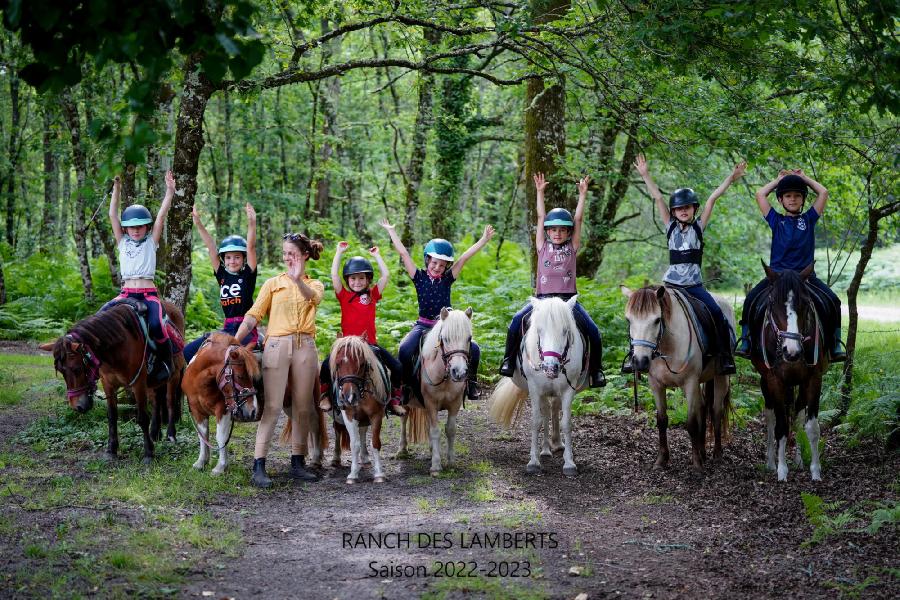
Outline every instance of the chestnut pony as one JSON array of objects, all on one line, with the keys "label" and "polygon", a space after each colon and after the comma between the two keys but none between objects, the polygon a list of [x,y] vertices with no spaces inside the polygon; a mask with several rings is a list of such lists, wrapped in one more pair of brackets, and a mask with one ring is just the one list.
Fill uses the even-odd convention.
[{"label": "chestnut pony", "polygon": [[[144,330],[134,309],[123,303],[84,319],[76,324],[63,337],[39,347],[53,353],[55,370],[62,374],[67,386],[67,396],[70,406],[80,414],[92,409],[98,378],[102,384],[107,403],[108,435],[106,457],[111,459],[117,456],[119,443],[118,432],[117,390],[124,387],[131,388],[136,401],[137,420],[144,437],[143,463],[150,464],[154,450],[153,440],[158,440],[164,405],[167,410],[167,436],[170,441],[175,441],[175,424],[181,413],[181,394],[180,379],[184,359],[177,353],[173,358],[175,373],[164,382],[154,383],[147,379],[146,357],[149,351]],[[174,304],[161,300],[171,323],[183,337],[184,321],[182,314]],[[146,408],[148,389],[155,389],[155,398],[152,427],[149,421]]]},{"label": "chestnut pony", "polygon": [[[234,336],[216,331],[199,349],[184,373],[182,380],[182,389],[188,399],[189,408],[197,430],[200,446],[198,459],[192,466],[197,469],[202,469],[208,464],[211,447],[219,452],[218,462],[211,472],[216,476],[224,473],[228,460],[227,447],[235,421],[255,421],[261,412],[254,383],[260,376],[260,369],[256,359],[249,347],[241,346]],[[209,438],[209,416],[214,416],[216,420],[216,447],[211,446]]]}]

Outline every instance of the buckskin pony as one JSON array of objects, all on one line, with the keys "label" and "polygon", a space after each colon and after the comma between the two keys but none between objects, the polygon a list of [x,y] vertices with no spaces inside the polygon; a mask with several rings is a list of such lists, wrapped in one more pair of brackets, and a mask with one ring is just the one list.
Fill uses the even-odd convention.
[{"label": "buckskin pony", "polygon": [[452,468],[456,462],[454,446],[457,414],[463,405],[467,382],[470,345],[472,340],[471,307],[463,311],[445,308],[441,310],[439,320],[423,339],[420,356],[421,365],[420,376],[423,404],[415,397],[410,399],[406,415],[401,416],[401,446],[397,457],[408,457],[407,443],[431,442],[431,461],[430,472],[433,477],[439,475],[442,469],[440,445],[439,412],[445,409],[448,413],[445,431],[447,438],[447,467]]},{"label": "buckskin pony", "polygon": [[[787,478],[786,446],[791,434],[791,424],[803,418],[811,455],[810,470],[812,480],[821,480],[821,468],[818,444],[820,436],[818,417],[822,380],[829,366],[829,354],[826,347],[823,352],[823,325],[811,299],[805,282],[813,271],[813,263],[800,272],[789,270],[776,273],[763,262],[763,268],[772,285],[756,304],[760,310],[753,310],[747,321],[751,329],[751,360],[760,377],[760,386],[764,397],[767,422],[767,468],[777,471],[777,479],[784,482]],[[800,469],[803,465],[798,446],[795,450],[795,463]],[[775,457],[777,441],[777,468]]]},{"label": "buckskin pony", "polygon": [[[260,368],[251,349],[255,344],[255,340],[245,348],[230,334],[215,332],[200,347],[185,371],[182,380],[182,389],[187,397],[189,407],[199,438],[199,457],[192,467],[202,470],[209,462],[210,449],[216,449],[219,455],[217,464],[212,470],[213,475],[223,474],[228,463],[227,447],[235,421],[255,421],[260,413],[254,381],[260,378]],[[214,416],[216,420],[216,447],[209,442],[209,416]]]},{"label": "buckskin pony", "polygon": [[[577,295],[566,301],[554,297],[530,300],[533,308],[528,329],[523,340],[516,371],[512,378],[502,378],[491,397],[489,414],[492,420],[505,427],[511,427],[525,399],[530,397],[531,413],[531,440],[530,459],[526,467],[526,473],[533,474],[541,472],[540,456],[550,457],[556,450],[563,449],[564,462],[563,474],[570,477],[577,475],[577,467],[574,461],[571,431],[571,405],[576,393],[585,387],[587,371],[584,361],[585,341],[578,330],[572,311],[577,301]],[[543,440],[539,457],[538,446],[541,430],[543,430]],[[560,445],[560,425],[564,444]]]},{"label": "buckskin pony", "polygon": [[[63,337],[39,347],[53,353],[55,370],[62,374],[67,386],[67,396],[70,406],[80,414],[92,409],[98,378],[102,384],[107,403],[108,441],[105,457],[112,459],[117,456],[119,444],[118,431],[118,404],[117,391],[121,388],[130,388],[135,398],[138,423],[142,430],[144,439],[143,463],[148,464],[153,460],[154,440],[158,440],[164,405],[167,410],[167,436],[170,441],[175,441],[175,425],[181,414],[181,391],[180,382],[183,360],[179,354],[175,356],[174,374],[166,380],[155,384],[153,424],[149,423],[146,409],[148,389],[152,389],[147,377],[148,338],[136,312],[130,305],[122,303],[76,323]],[[171,323],[183,340],[184,322],[182,314],[174,304],[164,300],[162,302]]]},{"label": "buckskin pony", "polygon": [[[722,439],[728,430],[730,406],[730,382],[727,375],[718,375],[716,360],[704,361],[698,334],[687,312],[687,308],[673,291],[663,286],[650,286],[633,292],[624,286],[621,290],[628,299],[624,315],[629,324],[629,333],[635,373],[648,372],[649,384],[655,398],[659,445],[655,467],[665,467],[669,464],[668,427],[666,388],[682,388],[688,406],[687,427],[692,443],[692,466],[700,472],[707,458],[706,447],[707,424],[712,425],[714,437],[713,459],[722,457]],[[732,328],[734,320],[732,307],[721,298],[714,296]]]}]

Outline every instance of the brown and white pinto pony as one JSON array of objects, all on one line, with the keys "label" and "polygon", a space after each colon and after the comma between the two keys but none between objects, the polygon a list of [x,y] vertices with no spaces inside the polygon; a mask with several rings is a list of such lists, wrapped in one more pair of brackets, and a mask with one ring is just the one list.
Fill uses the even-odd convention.
[{"label": "brown and white pinto pony", "polygon": [[[812,480],[821,481],[821,469],[818,445],[820,434],[818,415],[823,376],[829,367],[829,353],[824,346],[822,326],[804,283],[813,271],[813,263],[798,273],[789,269],[776,274],[763,262],[763,267],[771,285],[766,295],[759,299],[768,303],[760,321],[756,313],[748,318],[753,338],[751,360],[760,377],[760,385],[764,397],[767,421],[767,468],[777,471],[777,481],[786,481],[788,472],[786,447],[791,434],[792,424],[803,418],[811,454],[810,471]],[[799,447],[795,447],[795,464],[801,469],[803,464]],[[795,399],[795,387],[800,394]]]},{"label": "brown and white pinto pony", "polygon": [[337,409],[341,411],[343,425],[334,420],[335,444],[332,466],[340,466],[341,446],[348,436],[351,455],[351,469],[346,480],[349,485],[358,482],[360,467],[368,462],[366,432],[371,427],[372,443],[373,481],[378,484],[386,481],[381,460],[381,428],[390,391],[387,375],[365,338],[357,336],[345,336],[337,339],[332,348],[329,360],[332,379],[335,391],[334,396]]},{"label": "brown and white pinto pony", "polygon": [[209,417],[214,416],[216,420],[216,449],[219,455],[217,464],[212,470],[213,475],[223,474],[228,463],[227,447],[235,421],[255,421],[261,410],[257,403],[257,395],[254,383],[260,376],[260,368],[250,347],[241,346],[237,339],[226,333],[216,332],[202,345],[184,372],[182,383],[182,389],[187,397],[190,411],[197,430],[200,446],[198,459],[192,466],[200,471],[208,464],[211,446],[209,439]]},{"label": "brown and white pinto pony", "polygon": [[[692,466],[700,472],[707,457],[706,448],[707,420],[712,425],[714,434],[713,459],[722,457],[722,436],[727,433],[730,407],[730,381],[727,375],[718,375],[716,361],[712,359],[704,368],[702,352],[697,334],[686,309],[671,291],[663,286],[652,286],[633,291],[623,286],[622,291],[628,299],[624,315],[629,324],[629,332],[635,372],[646,372],[656,403],[656,417],[659,434],[659,447],[655,467],[665,467],[669,464],[668,427],[666,388],[682,388],[688,405],[687,427],[692,443]],[[734,323],[733,309],[725,300],[714,295],[732,328]]]},{"label": "brown and white pinto pony", "polygon": [[471,317],[473,312],[471,307],[463,311],[444,308],[441,311],[439,320],[425,336],[421,351],[421,387],[424,407],[415,396],[410,399],[406,415],[401,416],[401,446],[397,457],[409,457],[407,442],[417,443],[431,440],[431,476],[438,476],[442,468],[440,446],[439,411],[446,410],[448,414],[445,430],[447,438],[447,467],[452,468],[455,463],[454,445],[457,415],[464,402],[467,381],[470,343],[472,339]]},{"label": "brown and white pinto pony", "polygon": [[[175,441],[175,425],[181,414],[181,397],[180,376],[184,362],[180,354],[173,356],[174,373],[166,381],[156,384],[147,380],[146,358],[149,351],[147,338],[134,310],[126,304],[118,304],[104,311],[88,317],[77,323],[63,336],[52,342],[41,345],[40,348],[53,353],[55,370],[62,374],[66,383],[68,404],[77,412],[84,413],[91,409],[98,380],[102,383],[107,404],[108,440],[105,458],[116,459],[119,445],[118,428],[118,389],[129,387],[135,396],[137,420],[144,437],[143,463],[148,464],[153,460],[154,440],[160,440],[160,425],[165,405],[167,412],[167,436],[170,441]],[[171,323],[184,335],[184,319],[177,306],[165,300],[161,300]],[[150,389],[154,390],[153,423],[149,422],[147,411],[147,396]]]}]

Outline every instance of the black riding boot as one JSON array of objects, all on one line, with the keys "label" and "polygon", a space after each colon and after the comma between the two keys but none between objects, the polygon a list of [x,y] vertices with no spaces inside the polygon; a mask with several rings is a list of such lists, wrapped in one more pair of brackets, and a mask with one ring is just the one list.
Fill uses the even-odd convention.
[{"label": "black riding boot", "polygon": [[719,355],[719,375],[731,375],[736,374],[736,368],[732,352],[732,335],[730,326],[725,325],[728,328],[723,330],[720,326],[717,326],[717,340]]},{"label": "black riding boot", "polygon": [[478,389],[476,379],[469,379],[467,382],[467,399],[472,400],[476,400],[480,394]]},{"label": "black riding boot", "polygon": [[846,362],[847,356],[840,338],[841,329],[838,325],[833,335],[833,344],[830,353],[830,362]]},{"label": "black riding boot", "polygon": [[153,371],[151,374],[151,379],[156,382],[162,382],[169,378],[174,371],[173,366],[172,350],[171,341],[167,339],[163,342],[157,344],[155,361]]},{"label": "black riding boot", "polygon": [[513,377],[516,367],[517,351],[521,344],[521,333],[514,328],[508,332],[506,340],[505,352],[502,363],[499,369],[499,375],[507,377]]},{"label": "black riding boot", "polygon": [[272,486],[272,480],[267,476],[265,468],[266,458],[259,458],[254,460],[253,469],[251,480],[251,484],[260,488],[268,488]]},{"label": "black riding boot", "polygon": [[300,479],[304,481],[319,481],[321,477],[309,471],[305,467],[305,455],[291,455],[291,467],[290,476],[294,479]]}]

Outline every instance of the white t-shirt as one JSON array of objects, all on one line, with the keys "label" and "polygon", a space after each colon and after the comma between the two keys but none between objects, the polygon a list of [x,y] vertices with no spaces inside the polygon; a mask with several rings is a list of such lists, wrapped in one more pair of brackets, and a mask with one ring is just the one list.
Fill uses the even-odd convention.
[{"label": "white t-shirt", "polygon": [[125,233],[118,243],[120,269],[122,280],[135,279],[155,279],[157,243],[149,233],[142,241],[135,241]]}]

